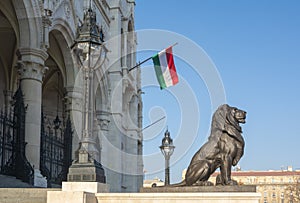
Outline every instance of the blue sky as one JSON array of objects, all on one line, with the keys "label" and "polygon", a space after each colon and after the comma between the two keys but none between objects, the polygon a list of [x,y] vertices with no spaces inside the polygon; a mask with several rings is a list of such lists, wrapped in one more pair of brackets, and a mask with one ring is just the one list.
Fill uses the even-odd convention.
[{"label": "blue sky", "polygon": [[[141,61],[176,41],[176,38],[183,38],[173,50],[175,57],[175,61],[180,80],[179,84],[166,90],[160,90],[156,83],[151,61],[142,65],[143,97],[144,106],[143,113],[145,126],[165,115],[165,120],[144,131],[144,147],[146,178],[152,178],[157,176],[163,179],[164,159],[158,148],[167,125],[176,147],[171,160],[171,182],[176,182],[180,180],[182,170],[187,167],[193,155],[206,140],[209,134],[211,118],[217,103],[221,104],[224,99],[218,91],[224,92],[226,103],[248,111],[247,123],[243,126],[244,136],[246,143],[245,154],[239,164],[243,170],[278,170],[289,165],[300,170],[300,104],[300,37],[300,1],[294,0],[285,1],[273,0],[260,1],[256,0],[246,1],[228,0],[224,1],[210,0],[192,0],[188,1],[156,0],[146,1],[136,0],[135,25],[138,41],[138,60]],[[186,49],[193,46],[188,43],[193,43],[199,49],[199,58],[198,63],[201,68],[195,67],[187,56],[182,58],[183,54],[194,55]],[[139,30],[153,29],[161,31],[159,37],[153,34],[146,37]],[[224,89],[211,86],[207,81],[220,79]],[[217,72],[211,75],[203,75],[206,70],[215,68]],[[163,36],[168,33],[175,37],[164,40]],[[220,100],[213,100],[213,94],[222,97]],[[148,45],[150,50],[145,51]]]}]

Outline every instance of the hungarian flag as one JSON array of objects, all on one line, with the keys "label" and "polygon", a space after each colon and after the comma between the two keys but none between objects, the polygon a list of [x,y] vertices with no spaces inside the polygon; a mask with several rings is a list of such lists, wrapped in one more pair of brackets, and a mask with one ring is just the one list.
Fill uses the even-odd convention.
[{"label": "hungarian flag", "polygon": [[179,80],[178,79],[178,75],[177,75],[173,57],[172,50],[172,46],[168,48],[163,50],[154,56],[152,58],[154,65],[157,78],[158,81],[160,85],[160,88],[163,89],[173,85],[177,84]]}]

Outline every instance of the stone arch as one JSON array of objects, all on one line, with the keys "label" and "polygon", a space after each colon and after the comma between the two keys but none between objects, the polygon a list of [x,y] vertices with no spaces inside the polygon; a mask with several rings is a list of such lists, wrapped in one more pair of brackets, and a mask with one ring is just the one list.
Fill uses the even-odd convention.
[{"label": "stone arch", "polygon": [[[96,94],[95,101],[95,107],[96,111],[107,111],[108,101],[108,97],[107,92],[108,88],[107,84],[108,85],[105,81],[100,81],[100,82],[97,86],[95,94]],[[104,80],[106,80],[105,78]]]},{"label": "stone arch", "polygon": [[65,117],[65,107],[63,103],[63,99],[65,95],[65,87],[73,87],[74,81],[74,65],[72,56],[71,51],[69,47],[72,38],[70,34],[70,29],[61,24],[56,23],[59,22],[64,22],[62,21],[57,21],[53,28],[49,34],[49,44],[48,53],[49,57],[45,62],[45,66],[47,66],[48,70],[45,74],[43,82],[43,96],[42,94],[44,112],[51,118],[55,117],[57,115],[61,118]]},{"label": "stone arch", "polygon": [[[6,17],[9,22],[15,33],[19,33],[19,27],[18,20],[16,14],[15,9],[12,4],[11,1],[7,0],[4,0],[0,1],[0,12]],[[16,34],[17,42],[21,41],[19,39],[19,34]]]},{"label": "stone arch", "polygon": [[[70,86],[74,85],[75,81],[76,73],[78,73],[80,68],[75,65],[73,56],[70,48],[74,42],[74,33],[73,33],[71,28],[67,22],[65,20],[61,19],[56,19],[53,23],[52,30],[51,30],[49,38],[53,37],[59,42],[59,46],[62,58],[63,58],[64,70],[63,70],[65,81],[65,86],[69,87]],[[54,53],[49,52],[50,56],[51,54],[54,58]],[[50,49],[51,51],[51,43],[50,45]]]},{"label": "stone arch", "polygon": [[14,68],[16,60],[16,51],[18,46],[19,36],[19,32],[18,21],[12,2],[7,0],[8,1],[1,1],[0,4],[0,45],[1,43],[0,52],[0,108],[7,107],[10,105],[9,100],[13,92],[16,88],[16,83],[17,73],[15,68]]},{"label": "stone arch", "polygon": [[[64,115],[64,107],[62,101],[64,100],[62,100],[64,96],[63,85],[63,78],[60,70],[55,68],[51,67],[51,71],[47,73],[47,79],[44,83],[43,87],[42,100],[43,111],[45,115],[48,119],[49,118],[53,120],[58,115],[60,119],[65,116]],[[51,57],[47,60],[48,65],[52,64],[51,65],[55,67],[56,65]]]},{"label": "stone arch", "polygon": [[95,100],[95,104],[96,116],[100,125],[102,131],[103,130],[108,130],[108,124],[110,121],[109,105],[108,98],[109,97],[108,93],[109,83],[105,73],[100,71],[102,70],[101,68],[96,72],[96,76],[95,83],[96,81],[96,86],[95,91],[96,89],[95,96],[96,94]]},{"label": "stone arch", "polygon": [[129,107],[128,111],[132,127],[136,128],[138,125],[138,97],[137,95],[133,95],[130,100],[129,103]]},{"label": "stone arch", "polygon": [[128,24],[127,31],[129,32],[133,32],[134,30],[133,18],[131,17],[129,21],[128,20]]},{"label": "stone arch", "polygon": [[131,103],[135,95],[134,93],[134,89],[131,83],[127,80],[124,80],[126,81],[122,84],[124,85],[123,90],[123,94],[122,109],[124,116],[125,121],[123,124],[125,129],[128,129],[128,127],[132,128],[134,124],[134,123],[132,120],[131,114],[130,110],[132,103]]},{"label": "stone arch", "polygon": [[18,21],[19,31],[20,29],[19,36],[19,40],[20,44],[19,45],[20,47],[31,48],[41,48],[43,28],[42,21],[42,13],[39,0],[12,0],[12,4],[13,4]]}]

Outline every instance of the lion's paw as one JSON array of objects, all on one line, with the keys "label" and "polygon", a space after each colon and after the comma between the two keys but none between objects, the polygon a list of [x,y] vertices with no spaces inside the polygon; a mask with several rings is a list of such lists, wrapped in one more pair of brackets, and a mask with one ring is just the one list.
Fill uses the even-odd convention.
[{"label": "lion's paw", "polygon": [[228,185],[235,186],[233,185],[238,185],[237,181],[233,180],[229,180],[231,181],[228,181]]}]

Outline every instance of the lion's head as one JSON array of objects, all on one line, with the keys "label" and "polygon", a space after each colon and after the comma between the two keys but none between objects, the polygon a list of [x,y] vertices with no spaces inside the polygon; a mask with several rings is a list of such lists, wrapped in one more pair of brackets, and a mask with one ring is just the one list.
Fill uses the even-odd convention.
[{"label": "lion's head", "polygon": [[[245,123],[246,121],[246,111],[241,110],[235,107],[232,107],[227,104],[222,104],[216,111],[213,116],[212,120],[211,131],[212,131],[211,136],[215,136],[219,137],[220,134],[221,133],[225,131],[226,132],[230,135],[235,137],[239,136],[242,132],[242,130],[239,124],[241,123]],[[219,132],[221,132],[220,133],[216,133]]]}]

